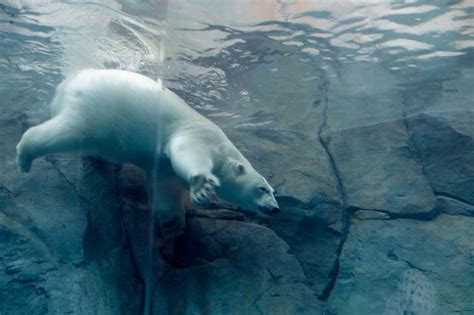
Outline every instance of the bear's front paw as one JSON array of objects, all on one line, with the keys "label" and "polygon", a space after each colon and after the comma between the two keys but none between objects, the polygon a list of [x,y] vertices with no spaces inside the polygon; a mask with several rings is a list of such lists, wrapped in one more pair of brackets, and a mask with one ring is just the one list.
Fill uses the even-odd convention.
[{"label": "bear's front paw", "polygon": [[215,190],[219,185],[219,180],[214,175],[210,174],[202,174],[196,175],[192,177],[191,182],[190,193],[192,202],[196,205],[201,206],[207,205],[210,201],[210,200],[214,198],[216,193]]},{"label": "bear's front paw", "polygon": [[177,217],[175,218],[170,220],[164,221],[161,223],[161,228],[162,234],[165,239],[172,239],[177,237],[183,234],[185,230],[185,220]]}]

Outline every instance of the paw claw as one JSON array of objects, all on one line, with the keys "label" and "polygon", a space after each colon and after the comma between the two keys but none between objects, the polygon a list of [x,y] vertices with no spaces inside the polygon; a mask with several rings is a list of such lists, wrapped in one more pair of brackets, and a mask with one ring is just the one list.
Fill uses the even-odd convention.
[{"label": "paw claw", "polygon": [[194,204],[201,206],[208,204],[211,199],[215,196],[215,190],[218,186],[218,181],[213,174],[204,174],[195,176],[191,182],[191,199]]}]

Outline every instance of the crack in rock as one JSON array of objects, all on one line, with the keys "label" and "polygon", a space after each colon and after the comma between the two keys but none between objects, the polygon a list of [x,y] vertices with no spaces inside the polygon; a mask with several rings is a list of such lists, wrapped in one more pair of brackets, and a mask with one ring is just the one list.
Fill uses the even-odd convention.
[{"label": "crack in rock", "polygon": [[347,196],[342,182],[342,178],[334,158],[329,147],[329,141],[324,140],[323,131],[328,125],[327,121],[328,119],[327,112],[329,105],[328,93],[329,83],[326,79],[319,88],[324,107],[322,113],[323,120],[318,131],[318,137],[321,145],[326,153],[330,163],[330,165],[337,182],[337,190],[341,197],[343,205],[342,214],[342,236],[336,250],[336,257],[329,273],[329,280],[318,298],[321,300],[326,300],[329,298],[338,278],[340,263],[340,258],[345,241],[346,241],[350,225],[350,220],[347,208]]},{"label": "crack in rock", "polygon": [[266,313],[262,310],[260,308],[257,304],[262,297],[273,287],[273,284],[271,284],[259,294],[251,304],[251,306],[255,308],[257,311],[263,315]]},{"label": "crack in rock", "polygon": [[323,137],[323,131],[327,126],[327,112],[329,103],[328,96],[329,81],[324,81],[323,85],[320,88],[320,92],[322,95],[324,107],[322,113],[323,120],[319,128],[318,132],[318,136],[320,143],[327,155],[333,172],[337,182],[337,190],[341,196],[344,208],[346,208],[346,194],[342,182],[341,175],[331,152],[328,145],[328,141],[325,141]]},{"label": "crack in rock", "polygon": [[330,296],[336,284],[339,272],[340,264],[340,260],[343,248],[349,232],[350,224],[350,219],[345,224],[343,228],[343,235],[338,245],[336,252],[336,258],[332,267],[329,274],[329,281],[325,287],[322,292],[318,297],[321,300],[327,300]]},{"label": "crack in rock", "polygon": [[[441,212],[439,208],[435,208],[429,212],[407,213],[400,213],[392,212],[384,209],[380,209],[372,208],[374,209],[358,208],[352,208],[353,212],[362,211],[371,211],[386,214],[389,218],[380,218],[383,219],[393,220],[400,219],[409,219],[420,220],[424,221],[431,220],[437,217]],[[363,218],[357,216],[354,218],[361,220],[373,220],[374,218]]]},{"label": "crack in rock", "polygon": [[0,185],[0,191],[4,192],[10,199],[15,199],[21,193],[17,192],[16,193],[5,186],[1,184]]},{"label": "crack in rock", "polygon": [[47,258],[52,261],[57,262],[57,260],[53,254],[50,251],[47,245],[39,238],[28,229],[18,222],[9,217],[1,211],[0,214],[0,222],[2,221],[9,227],[14,230],[21,235],[32,241],[32,243],[36,245]]},{"label": "crack in rock", "polygon": [[62,172],[60,168],[57,164],[57,160],[53,158],[49,157],[45,157],[45,159],[56,171],[60,177],[74,192],[80,200],[84,202],[88,205],[90,206],[91,202],[79,192],[79,190],[71,180]]},{"label": "crack in rock", "polygon": [[435,195],[438,196],[444,197],[460,202],[470,206],[473,206],[474,208],[474,204],[462,198],[451,194],[446,192],[434,191]]}]

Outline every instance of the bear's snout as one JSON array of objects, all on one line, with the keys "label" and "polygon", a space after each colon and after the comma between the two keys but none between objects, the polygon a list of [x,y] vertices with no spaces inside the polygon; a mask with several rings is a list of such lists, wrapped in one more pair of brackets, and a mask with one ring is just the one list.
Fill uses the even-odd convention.
[{"label": "bear's snout", "polygon": [[277,207],[269,207],[259,206],[259,210],[265,213],[269,214],[273,213],[277,213],[281,210]]}]

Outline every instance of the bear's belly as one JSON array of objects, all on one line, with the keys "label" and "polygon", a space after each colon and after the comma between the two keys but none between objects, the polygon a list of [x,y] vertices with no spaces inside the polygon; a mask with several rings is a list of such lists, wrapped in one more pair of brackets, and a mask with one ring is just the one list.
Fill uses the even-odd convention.
[{"label": "bear's belly", "polygon": [[87,136],[83,138],[82,154],[86,156],[96,156],[112,162],[123,163],[131,163],[143,168],[148,168],[154,165],[157,159],[159,160],[163,158],[163,150],[155,137],[146,136],[148,137],[132,136],[122,137],[119,135],[101,134],[97,135],[95,134],[92,136]]}]

